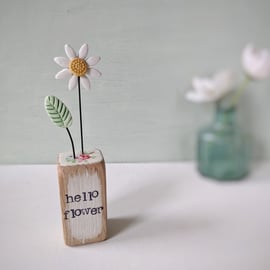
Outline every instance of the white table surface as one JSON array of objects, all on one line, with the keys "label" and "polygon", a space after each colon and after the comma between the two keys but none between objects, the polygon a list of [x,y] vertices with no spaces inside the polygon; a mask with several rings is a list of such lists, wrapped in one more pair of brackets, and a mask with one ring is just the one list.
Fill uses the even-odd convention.
[{"label": "white table surface", "polygon": [[162,163],[160,164],[107,164],[108,215],[109,239],[103,242],[84,246],[74,247],[65,246],[62,236],[62,230],[56,169],[55,165],[0,166],[0,270],[17,269],[59,269],[102,269],[119,270],[137,269],[226,270],[270,270],[270,163],[257,164],[253,169],[253,173],[244,181],[222,183],[200,177],[195,170],[193,163]]}]

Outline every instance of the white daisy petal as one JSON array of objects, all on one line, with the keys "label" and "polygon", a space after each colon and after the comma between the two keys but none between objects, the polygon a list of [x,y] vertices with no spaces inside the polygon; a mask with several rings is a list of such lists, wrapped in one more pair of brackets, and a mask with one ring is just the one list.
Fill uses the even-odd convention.
[{"label": "white daisy petal", "polygon": [[55,57],[54,60],[59,66],[66,68],[68,67],[70,60],[65,57]]},{"label": "white daisy petal", "polygon": [[76,58],[76,54],[74,50],[70,45],[66,44],[64,47],[66,54],[71,61],[73,59]]},{"label": "white daisy petal", "polygon": [[93,68],[91,68],[88,70],[88,75],[89,73],[90,77],[95,78],[100,77],[102,75],[101,72]]},{"label": "white daisy petal", "polygon": [[83,44],[79,50],[79,58],[85,59],[87,57],[88,51],[88,46],[85,42],[85,44]]},{"label": "white daisy petal", "polygon": [[58,72],[55,76],[56,79],[63,79],[70,78],[72,75],[70,71],[68,70],[70,69],[62,69],[62,70]]},{"label": "white daisy petal", "polygon": [[100,61],[101,57],[99,56],[93,56],[89,57],[86,61],[87,62],[89,66],[94,66],[95,65]]},{"label": "white daisy petal", "polygon": [[85,89],[90,89],[90,85],[91,86],[89,78],[87,76],[84,76],[80,77],[80,78],[82,85]]},{"label": "white daisy petal", "polygon": [[77,85],[78,79],[78,77],[74,75],[69,79],[68,88],[69,90],[73,90]]}]

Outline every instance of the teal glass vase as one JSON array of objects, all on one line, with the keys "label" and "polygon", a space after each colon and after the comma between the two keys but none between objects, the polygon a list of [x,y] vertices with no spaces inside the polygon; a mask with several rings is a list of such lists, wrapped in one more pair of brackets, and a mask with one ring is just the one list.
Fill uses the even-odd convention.
[{"label": "teal glass vase", "polygon": [[209,126],[200,130],[198,135],[197,156],[198,171],[204,176],[220,180],[235,180],[244,178],[249,173],[250,149],[250,144],[247,136],[239,126],[237,119],[237,113],[235,108],[224,109],[218,106],[216,112],[214,122]]}]

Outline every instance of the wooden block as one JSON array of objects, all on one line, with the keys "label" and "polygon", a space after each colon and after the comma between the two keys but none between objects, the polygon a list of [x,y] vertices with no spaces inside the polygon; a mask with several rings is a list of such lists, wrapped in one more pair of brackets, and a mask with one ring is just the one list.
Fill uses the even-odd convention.
[{"label": "wooden block", "polygon": [[62,216],[63,228],[65,243],[70,246],[81,245],[101,241],[106,239],[107,231],[107,215],[106,192],[106,182],[105,163],[101,151],[97,150],[90,154],[90,158],[85,160],[76,160],[76,162],[70,157],[70,153],[61,153],[58,157],[58,173],[60,196]]}]

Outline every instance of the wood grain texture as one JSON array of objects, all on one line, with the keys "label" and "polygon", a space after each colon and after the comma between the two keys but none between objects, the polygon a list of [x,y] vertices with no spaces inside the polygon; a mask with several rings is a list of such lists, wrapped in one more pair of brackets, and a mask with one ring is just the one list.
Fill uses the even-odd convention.
[{"label": "wood grain texture", "polygon": [[63,229],[65,243],[70,246],[86,244],[105,240],[107,236],[107,213],[106,190],[106,176],[104,159],[103,159],[91,164],[76,164],[68,166],[61,164],[58,158],[58,174],[60,197],[62,217]]}]

